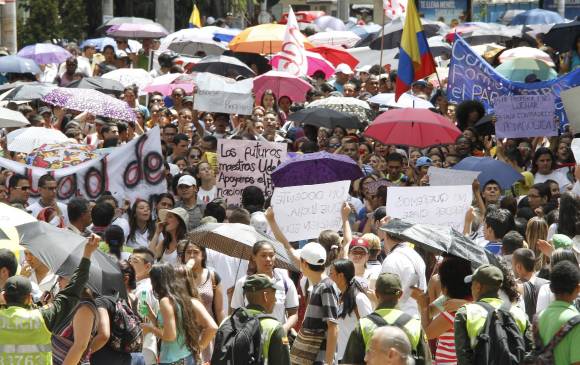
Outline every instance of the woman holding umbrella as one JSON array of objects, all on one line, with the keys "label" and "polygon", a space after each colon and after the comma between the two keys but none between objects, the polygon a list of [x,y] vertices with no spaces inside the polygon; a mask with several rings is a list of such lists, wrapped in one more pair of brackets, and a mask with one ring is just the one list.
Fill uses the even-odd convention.
[{"label": "woman holding umbrella", "polygon": [[569,52],[564,58],[560,64],[560,68],[561,74],[568,73],[566,72],[571,72],[580,67],[580,34],[574,38],[574,42],[572,44]]}]

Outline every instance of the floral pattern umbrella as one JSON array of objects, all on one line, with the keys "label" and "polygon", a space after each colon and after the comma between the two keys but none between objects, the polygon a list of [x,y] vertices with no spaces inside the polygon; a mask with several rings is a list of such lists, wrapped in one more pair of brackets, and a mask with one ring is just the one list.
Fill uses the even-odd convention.
[{"label": "floral pattern umbrella", "polygon": [[48,169],[57,169],[72,166],[74,166],[93,159],[99,158],[98,154],[94,152],[94,147],[86,145],[67,142],[54,144],[46,144],[36,149],[29,155],[27,160],[28,164],[37,167]]},{"label": "floral pattern umbrella", "polygon": [[41,99],[44,102],[53,105],[82,112],[86,111],[94,115],[104,117],[129,121],[136,121],[136,116],[134,110],[125,102],[95,90],[89,89],[76,89],[58,88],[53,90]]},{"label": "floral pattern umbrella", "polygon": [[352,115],[358,118],[361,123],[370,123],[375,117],[374,113],[367,102],[351,97],[327,97],[329,98],[317,100],[309,104],[306,108],[311,108],[315,107],[331,109],[337,111]]}]

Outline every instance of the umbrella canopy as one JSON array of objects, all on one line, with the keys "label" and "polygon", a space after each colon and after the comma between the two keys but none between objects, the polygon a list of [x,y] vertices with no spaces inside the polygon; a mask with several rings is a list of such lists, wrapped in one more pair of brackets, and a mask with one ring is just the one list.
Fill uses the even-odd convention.
[{"label": "umbrella canopy", "polygon": [[74,56],[65,49],[59,46],[48,43],[38,43],[36,44],[27,46],[21,49],[17,54],[18,56],[26,58],[33,60],[38,64],[44,64],[61,63]]},{"label": "umbrella canopy", "polygon": [[22,101],[26,101],[40,99],[49,93],[53,90],[57,88],[57,85],[48,83],[41,83],[35,82],[33,83],[23,84],[16,87],[4,96],[3,100]]},{"label": "umbrella canopy", "polygon": [[263,93],[267,90],[272,90],[278,99],[283,96],[288,96],[293,102],[302,102],[306,100],[306,92],[312,89],[312,85],[300,78],[285,72],[272,70],[255,78],[254,81],[254,91],[256,95],[256,100],[261,100]]},{"label": "umbrella canopy", "polygon": [[213,35],[213,39],[222,42],[226,42],[226,43],[230,42],[233,38],[241,32],[241,29],[231,28],[225,28],[214,26],[205,26],[201,28],[202,31],[207,32]]},{"label": "umbrella canopy", "polygon": [[152,82],[153,78],[150,73],[143,69],[137,68],[122,68],[107,73],[101,76],[104,79],[113,80],[118,82],[124,87],[135,85],[139,88],[140,91]]},{"label": "umbrella canopy", "polygon": [[351,97],[336,97],[332,96],[327,98],[317,100],[307,105],[307,108],[311,108],[320,107],[346,113],[357,117],[361,123],[369,123],[374,118],[374,114],[367,102]]},{"label": "umbrella canopy", "polygon": [[557,51],[561,52],[561,53],[569,51],[573,45],[575,39],[580,32],[580,20],[576,20],[572,22],[556,24],[544,35],[543,39],[544,43],[548,45]]},{"label": "umbrella canopy", "polygon": [[506,25],[511,23],[511,22],[515,16],[521,13],[525,12],[525,10],[523,9],[509,9],[511,10],[506,10],[499,18],[502,24]]},{"label": "umbrella canopy", "polygon": [[94,115],[99,116],[128,121],[135,121],[136,118],[134,110],[125,102],[95,90],[87,89],[78,89],[74,90],[65,88],[59,88],[53,90],[42,98],[43,102],[53,105],[82,112],[86,111]]},{"label": "umbrella canopy", "polygon": [[180,54],[190,56],[195,56],[200,54],[207,55],[222,55],[227,48],[227,45],[219,40],[209,31],[197,28],[189,28],[180,30],[169,35],[162,40],[160,47],[160,51],[171,50]]},{"label": "umbrella canopy", "polygon": [[[7,227],[14,227],[20,225],[38,221],[32,215],[21,209],[19,209],[3,203],[0,203],[0,229],[3,229]],[[0,231],[0,239],[4,238],[2,236],[4,232]]]},{"label": "umbrella canopy", "polygon": [[[514,38],[521,38],[522,36],[521,27],[513,28],[515,27],[505,27],[500,28],[490,29],[476,29],[472,31],[462,33],[461,35],[468,44],[472,46],[476,46],[491,43],[503,43]],[[452,36],[454,38],[454,32]]]},{"label": "umbrella canopy", "polygon": [[561,23],[565,22],[565,19],[557,13],[555,12],[537,8],[535,8],[516,15],[513,18],[510,24],[513,25],[543,24],[550,24]]},{"label": "umbrella canopy", "polygon": [[327,31],[345,31],[346,27],[345,23],[340,19],[332,16],[327,15],[323,15],[315,19],[313,23],[314,23],[316,27],[321,30],[326,32]]},{"label": "umbrella canopy", "polygon": [[[82,258],[86,238],[71,231],[57,228],[45,222],[40,222],[27,223],[16,227],[20,237],[21,245],[30,251],[37,258],[47,266],[57,275],[64,276],[71,276],[78,266]],[[117,261],[98,249],[92,254],[88,285],[93,291],[102,295],[109,295],[118,293],[125,297],[127,296],[122,275]]]},{"label": "umbrella canopy", "polygon": [[120,82],[106,78],[98,77],[86,77],[72,82],[65,87],[69,88],[90,89],[99,91],[106,94],[120,95],[124,91],[124,86]]},{"label": "umbrella canopy", "polygon": [[391,219],[387,224],[383,225],[380,229],[396,237],[422,247],[426,250],[437,254],[446,253],[466,260],[471,262],[474,269],[484,264],[492,264],[497,265],[498,261],[491,252],[480,246],[465,236],[461,233],[450,227],[426,224],[413,224],[401,219]]},{"label": "umbrella canopy", "polygon": [[35,149],[45,144],[68,142],[68,138],[61,132],[55,129],[49,129],[42,127],[30,127],[20,129],[10,132],[7,136],[8,150],[16,152],[29,153]]},{"label": "umbrella canopy", "polygon": [[303,123],[306,125],[310,125],[332,129],[336,127],[341,127],[347,129],[359,129],[362,125],[358,119],[358,118],[348,114],[323,108],[310,108],[306,109],[303,109],[289,115],[287,119],[294,121]]},{"label": "umbrella canopy", "polygon": [[491,135],[495,135],[495,126],[493,122],[493,119],[494,115],[492,114],[486,114],[479,121],[478,120],[474,126],[474,127],[479,135],[486,136]]},{"label": "umbrella canopy", "polygon": [[555,66],[550,56],[545,52],[536,48],[528,47],[518,47],[504,51],[499,57],[499,61],[502,63],[508,60],[520,58],[531,59],[543,61],[550,66]]},{"label": "umbrella canopy", "polygon": [[395,101],[395,93],[384,93],[382,94],[378,94],[366,100],[371,103],[382,105],[393,108],[407,108],[424,109],[428,109],[435,108],[433,104],[428,101],[415,96],[410,94],[403,94],[399,97],[398,101]]},{"label": "umbrella canopy", "polygon": [[15,111],[6,108],[0,107],[0,128],[18,128],[26,126],[30,124],[29,122],[23,114],[17,111]]},{"label": "umbrella canopy", "polygon": [[[320,71],[324,73],[326,80],[335,73],[335,69],[333,65],[319,54],[311,51],[306,51],[307,60],[308,64],[308,70],[307,72],[308,76],[311,76],[318,71]],[[276,69],[281,58],[279,53],[272,58],[271,63],[274,69]]]},{"label": "umbrella canopy", "polygon": [[309,41],[316,46],[330,45],[335,46],[341,46],[346,48],[350,48],[357,44],[361,39],[358,35],[351,31],[342,30],[344,31],[336,31],[320,32],[308,37]]},{"label": "umbrella canopy", "polygon": [[255,76],[255,72],[245,64],[236,58],[222,55],[220,56],[208,56],[202,59],[191,68],[191,72],[207,72],[231,78],[235,79],[239,76],[246,78],[250,78]]},{"label": "umbrella canopy", "polygon": [[283,187],[305,185],[310,185],[357,179],[364,176],[358,164],[348,156],[340,154],[333,154],[326,152],[318,152],[306,154],[298,155],[294,158],[288,159],[277,167],[271,174],[272,180],[275,187]]},{"label": "umbrella canopy", "polygon": [[457,137],[461,135],[461,131],[449,120],[439,114],[430,111],[426,109],[414,109],[404,108],[400,109],[389,110],[377,117],[365,132],[365,136],[373,138],[384,144],[403,145],[423,148],[435,145],[455,143]]},{"label": "umbrella canopy", "polygon": [[111,26],[125,24],[154,24],[155,22],[151,19],[136,17],[114,17],[101,25],[96,29],[99,31],[105,31],[111,27]]},{"label": "umbrella canopy", "polygon": [[93,152],[95,147],[67,141],[66,142],[55,144],[45,144],[33,150],[28,157],[28,163],[33,166],[48,169],[56,169],[74,166],[87,161],[98,158],[98,154]]},{"label": "umbrella canopy", "polygon": [[482,188],[488,182],[492,180],[496,181],[503,190],[508,189],[516,182],[523,179],[522,175],[512,167],[504,162],[487,157],[474,157],[466,157],[453,167],[452,169],[474,171],[479,171],[478,179]]},{"label": "umbrella canopy", "polygon": [[337,66],[343,63],[349,65],[351,69],[355,69],[359,62],[356,58],[349,53],[342,47],[328,46],[321,46],[310,49],[311,52],[319,53],[323,58],[329,61],[332,65]]},{"label": "umbrella canopy", "polygon": [[[376,33],[376,38],[370,42],[369,47],[374,50],[389,49],[399,48],[401,41],[403,30],[403,23],[400,16],[384,26],[384,30]],[[437,35],[442,28],[442,25],[435,22],[430,22],[424,19],[421,19],[423,26],[423,30],[427,38],[429,38]]]},{"label": "umbrella canopy", "polygon": [[128,23],[122,23],[124,24],[115,25],[111,26],[106,32],[107,36],[122,38],[160,38],[168,35],[169,33],[161,24],[155,23],[148,24]]},{"label": "umbrella canopy", "polygon": [[[117,45],[114,39],[110,37],[102,37],[98,38],[88,39],[83,42],[80,47],[81,49],[85,46],[90,44],[90,45],[94,46],[97,50],[102,51],[105,46],[109,45],[113,47],[116,53],[117,51]],[[133,53],[137,53],[142,47],[141,43],[133,39],[129,39],[128,42],[129,48]]]},{"label": "umbrella canopy", "polygon": [[[285,25],[277,24],[263,24],[251,27],[245,29],[232,40],[229,44],[230,49],[235,52],[243,52],[263,54],[272,54],[280,52],[282,49],[286,27]],[[312,48],[313,46],[306,37],[299,33],[297,35],[298,41],[302,41],[306,49]]]},{"label": "umbrella canopy", "polygon": [[527,77],[533,74],[541,81],[545,81],[557,78],[558,75],[556,71],[543,61],[534,59],[518,58],[507,60],[494,69],[500,74],[512,81],[525,82]]},{"label": "umbrella canopy", "polygon": [[39,67],[34,60],[33,60],[15,55],[7,56],[0,57],[0,73],[28,73],[37,74],[41,72]]},{"label": "umbrella canopy", "polygon": [[194,85],[193,86],[192,76],[183,74],[164,74],[166,75],[159,76],[152,80],[150,84],[146,86],[143,90],[148,93],[155,92],[159,92],[166,96],[171,95],[174,89],[179,88],[184,89],[186,93],[192,93]]},{"label": "umbrella canopy", "polygon": [[252,226],[236,223],[210,223],[199,227],[189,233],[189,240],[196,244],[222,253],[231,257],[249,260],[252,255],[252,249],[255,243],[261,241],[266,241],[270,243],[274,249],[276,257],[275,266],[281,268],[294,271],[298,271],[291,262],[283,245],[274,239],[255,230]]}]

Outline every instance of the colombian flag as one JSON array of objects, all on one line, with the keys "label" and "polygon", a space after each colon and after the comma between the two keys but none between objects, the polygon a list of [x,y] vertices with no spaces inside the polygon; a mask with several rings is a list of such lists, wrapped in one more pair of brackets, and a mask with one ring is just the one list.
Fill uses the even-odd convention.
[{"label": "colombian flag", "polygon": [[401,95],[411,88],[413,82],[428,76],[436,72],[435,64],[426,39],[419,16],[417,12],[414,0],[408,1],[405,23],[403,29],[399,55],[399,63],[396,84],[396,100]]},{"label": "colombian flag", "polygon": [[200,28],[202,27],[200,13],[195,3],[194,4],[193,9],[189,19],[189,28],[191,28],[195,27]]}]

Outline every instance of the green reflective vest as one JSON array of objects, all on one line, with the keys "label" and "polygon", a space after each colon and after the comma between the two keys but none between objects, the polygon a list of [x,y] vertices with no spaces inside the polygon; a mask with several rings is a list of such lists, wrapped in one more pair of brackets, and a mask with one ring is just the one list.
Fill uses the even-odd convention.
[{"label": "green reflective vest", "polygon": [[[486,319],[488,314],[487,310],[480,305],[474,303],[465,305],[466,313],[466,327],[472,349],[475,348],[477,341],[477,337],[484,327]],[[527,326],[527,315],[522,309],[512,304],[509,311],[513,317],[522,335],[525,333]],[[500,308],[503,303],[502,299],[494,298],[484,298],[480,300],[489,304],[496,308]]]},{"label": "green reflective vest", "polygon": [[[262,347],[263,357],[265,361],[265,364],[268,364],[268,359],[269,349],[271,338],[277,328],[280,324],[278,321],[272,318],[264,318],[260,320],[261,329]],[[258,310],[246,308],[245,311],[251,315],[254,316],[265,313]]]},{"label": "green reflective vest", "polygon": [[[405,324],[403,329],[406,333],[412,346],[413,350],[417,350],[418,345],[421,337],[421,323],[419,318],[414,317]],[[362,335],[365,346],[365,350],[368,351],[371,337],[378,326],[373,321],[365,317],[359,320]],[[397,309],[377,309],[375,312],[385,319],[385,320],[389,325],[393,325],[403,312]]]},{"label": "green reflective vest", "polygon": [[41,312],[37,309],[33,310],[14,306],[4,309],[0,309],[0,365],[52,365],[51,333],[44,322]]}]

